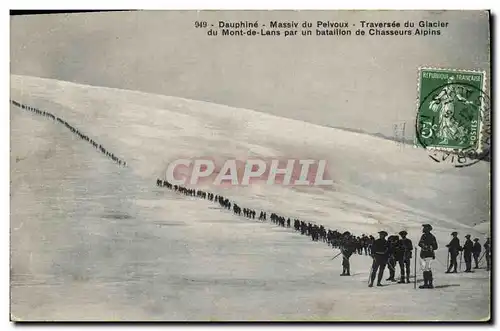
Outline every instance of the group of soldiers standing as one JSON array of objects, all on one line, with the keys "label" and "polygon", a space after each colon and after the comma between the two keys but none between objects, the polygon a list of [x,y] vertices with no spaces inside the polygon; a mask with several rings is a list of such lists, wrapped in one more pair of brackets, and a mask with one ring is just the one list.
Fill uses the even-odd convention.
[{"label": "group of soldiers standing", "polygon": [[[472,257],[474,260],[475,265],[474,269],[478,269],[482,248],[478,238],[474,238],[474,242],[470,240],[471,236],[470,234],[465,235],[465,242],[462,248],[458,237],[458,233],[455,231],[451,233],[452,239],[446,246],[448,248],[449,266],[446,273],[457,273],[457,259],[460,253],[460,263],[462,259],[462,252],[466,268],[465,272],[469,273],[472,272]],[[488,237],[484,245],[485,250],[483,254],[487,262],[486,270],[489,271],[491,267],[491,238]]]},{"label": "group of soldiers standing", "polygon": [[[391,235],[387,240],[385,239],[389,234],[385,231],[379,231],[379,239],[372,240],[373,237],[367,237],[368,246],[366,251],[373,259],[370,275],[369,283],[369,287],[372,287],[376,277],[377,279],[377,286],[382,286],[382,280],[385,268],[388,266],[389,272],[389,277],[385,280],[396,281],[395,277],[396,273],[396,265],[399,264],[401,277],[398,283],[410,283],[410,266],[413,250],[413,244],[411,240],[407,238],[407,231],[399,231],[399,235]],[[341,243],[340,249],[343,259],[342,263],[343,269],[341,276],[350,276],[350,264],[349,259],[353,253],[357,251],[356,241],[354,241],[349,231],[343,233],[344,239]]]},{"label": "group of soldiers standing", "polygon": [[[378,239],[374,241],[371,247],[371,256],[373,260],[369,280],[369,287],[373,287],[374,280],[377,278],[377,286],[383,286],[381,282],[382,281],[385,268],[387,266],[389,270],[389,277],[386,281],[398,281],[395,279],[396,271],[396,263],[398,263],[400,268],[400,279],[397,283],[410,283],[410,270],[412,255],[414,248],[412,242],[407,236],[407,231],[402,230],[399,234],[400,238],[396,235],[392,235],[385,239],[389,234],[385,231],[380,231]],[[457,232],[452,233],[453,238],[448,245],[450,261],[447,273],[457,273],[457,260],[458,252],[464,252],[464,259],[466,264],[466,268],[465,272],[472,272],[471,267],[472,257],[474,258],[475,264],[475,269],[479,269],[479,263],[483,255],[486,259],[487,266],[485,270],[489,271],[491,267],[491,239],[488,237],[484,245],[485,251],[480,258],[481,248],[478,237],[474,239],[474,244],[470,239],[470,234],[465,235],[466,241],[463,247],[460,246]],[[433,276],[431,266],[433,260],[436,259],[435,251],[439,248],[435,236],[431,233],[432,226],[424,223],[421,237],[419,241],[421,265],[423,272],[424,284],[418,288],[434,288],[433,281]],[[350,275],[349,271],[349,259],[355,249],[352,243],[347,239],[341,248],[341,253],[343,257],[342,265],[344,270],[341,276]],[[347,231],[344,235],[349,238],[350,234]]]}]

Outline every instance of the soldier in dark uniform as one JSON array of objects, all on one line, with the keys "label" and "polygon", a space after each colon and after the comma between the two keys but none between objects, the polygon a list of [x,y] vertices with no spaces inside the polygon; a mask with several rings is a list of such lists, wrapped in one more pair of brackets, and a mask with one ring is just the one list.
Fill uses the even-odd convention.
[{"label": "soldier in dark uniform", "polygon": [[384,270],[387,263],[389,251],[389,244],[386,240],[387,232],[385,231],[379,231],[380,238],[374,241],[371,249],[373,261],[372,265],[370,278],[369,287],[373,287],[373,283],[375,279],[378,270],[379,270],[378,277],[377,286],[382,286],[381,281],[383,277]]},{"label": "soldier in dark uniform", "polygon": [[473,252],[473,256],[475,264],[474,270],[479,268],[478,264],[478,260],[482,249],[478,238],[475,238],[474,241]]},{"label": "soldier in dark uniform", "polygon": [[432,261],[435,259],[435,255],[434,251],[437,250],[438,246],[436,239],[430,231],[432,231],[432,226],[428,224],[423,224],[423,233],[418,244],[421,249],[420,255],[422,268],[423,272],[424,284],[418,287],[421,288],[433,288],[433,281],[431,265]]},{"label": "soldier in dark uniform", "polygon": [[483,246],[485,249],[485,256],[487,264],[487,271],[490,271],[491,265],[491,241],[489,236],[487,239],[487,240]]},{"label": "soldier in dark uniform", "polygon": [[466,264],[466,268],[465,272],[472,272],[471,269],[472,259],[473,247],[473,243],[470,239],[471,236],[472,235],[468,234],[465,236],[466,240],[463,247],[463,252],[465,264]]},{"label": "soldier in dark uniform", "polygon": [[357,254],[362,255],[362,251],[363,247],[361,237],[360,238],[359,236],[355,238],[356,246],[357,250]]},{"label": "soldier in dark uniform", "polygon": [[389,255],[388,260],[388,264],[387,264],[389,271],[389,278],[386,279],[386,281],[391,281],[395,282],[395,272],[397,257],[396,259],[396,254],[399,249],[399,237],[396,235],[392,235],[388,237],[389,248],[388,255]]},{"label": "soldier in dark uniform", "polygon": [[368,255],[372,256],[372,247],[373,243],[375,240],[375,238],[371,235],[370,234],[368,241]]},{"label": "soldier in dark uniform", "polygon": [[367,249],[368,247],[368,242],[369,238],[364,234],[362,234],[361,240],[363,249],[366,256],[367,255],[368,255]]},{"label": "soldier in dark uniform", "polygon": [[449,248],[448,249],[450,257],[450,263],[448,269],[445,273],[452,273],[451,269],[454,268],[453,273],[457,273],[457,259],[458,255],[461,250],[461,248],[459,240],[457,236],[459,234],[456,232],[452,232],[451,234],[453,237],[449,244],[445,246]]},{"label": "soldier in dark uniform", "polygon": [[410,284],[410,268],[413,250],[412,241],[406,237],[408,232],[404,230],[398,233],[401,237],[399,244],[399,251],[396,253],[401,272],[401,278],[399,283],[405,283],[405,270],[406,272],[406,282]]},{"label": "soldier in dark uniform", "polygon": [[305,235],[307,230],[307,226],[305,222],[303,221],[301,221],[300,226],[301,235]]},{"label": "soldier in dark uniform", "polygon": [[339,276],[350,276],[350,264],[349,259],[356,249],[355,243],[351,236],[350,232],[347,231],[343,233],[342,245],[340,249],[343,257],[342,261],[343,271],[341,275]]}]

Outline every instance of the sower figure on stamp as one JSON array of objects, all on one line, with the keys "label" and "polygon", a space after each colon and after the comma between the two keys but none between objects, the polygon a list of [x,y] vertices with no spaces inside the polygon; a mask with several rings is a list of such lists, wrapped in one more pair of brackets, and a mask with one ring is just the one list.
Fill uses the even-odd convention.
[{"label": "sower figure on stamp", "polygon": [[396,235],[392,235],[388,237],[389,249],[388,256],[388,264],[387,264],[389,271],[389,278],[386,279],[386,281],[391,281],[395,282],[395,271],[397,258],[396,256],[397,252],[399,249],[399,237]]},{"label": "sower figure on stamp", "polygon": [[485,250],[485,256],[487,264],[487,269],[485,270],[489,271],[491,267],[491,241],[489,236],[487,239],[487,240],[483,246],[484,246]]},{"label": "sower figure on stamp", "polygon": [[466,264],[466,268],[465,272],[472,272],[471,269],[472,259],[473,247],[473,243],[470,239],[471,236],[472,235],[468,234],[465,236],[466,240],[463,247],[463,252],[465,264]]},{"label": "sower figure on stamp", "polygon": [[445,273],[452,273],[451,269],[453,268],[453,273],[457,273],[457,258],[461,249],[460,243],[458,237],[457,238],[458,233],[454,231],[451,234],[453,237],[449,244],[445,246],[449,248],[448,249],[450,257],[450,263],[448,269]]},{"label": "sower figure on stamp", "polygon": [[432,231],[432,226],[428,224],[423,224],[423,233],[421,237],[418,245],[421,249],[420,257],[421,259],[421,265],[423,272],[424,284],[418,287],[422,289],[425,288],[433,289],[433,278],[431,266],[432,261],[435,259],[435,255],[434,251],[437,250],[438,246],[436,239],[430,231]]},{"label": "sower figure on stamp", "polygon": [[475,238],[474,241],[473,252],[473,256],[475,264],[474,270],[479,268],[478,263],[479,263],[478,261],[482,248],[478,238]]},{"label": "sower figure on stamp", "polygon": [[401,278],[399,283],[405,283],[405,273],[406,275],[406,282],[410,284],[410,266],[412,257],[413,249],[413,245],[411,240],[406,237],[408,232],[404,230],[398,233],[401,237],[399,244],[399,250],[397,253],[397,257],[401,272]]},{"label": "sower figure on stamp", "polygon": [[467,138],[465,129],[454,119],[455,109],[455,102],[459,102],[465,104],[472,104],[472,102],[468,100],[463,96],[460,87],[456,85],[453,85],[454,77],[450,77],[448,80],[448,85],[445,86],[435,98],[431,101],[429,106],[431,110],[435,112],[439,111],[438,136],[441,139],[440,144],[448,144],[449,140],[453,140],[457,139],[461,141]]},{"label": "sower figure on stamp", "polygon": [[383,277],[384,270],[387,263],[389,250],[389,243],[384,239],[387,235],[387,231],[379,231],[380,238],[374,241],[371,249],[373,261],[371,271],[369,287],[373,287],[373,283],[375,279],[378,270],[379,270],[378,277],[377,286],[382,286],[381,281]]}]

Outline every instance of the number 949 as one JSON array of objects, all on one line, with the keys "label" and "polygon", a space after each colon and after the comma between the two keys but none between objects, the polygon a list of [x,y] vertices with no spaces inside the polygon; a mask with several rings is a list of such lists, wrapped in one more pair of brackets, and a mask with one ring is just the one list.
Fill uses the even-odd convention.
[{"label": "number 949", "polygon": [[206,21],[195,21],[195,28],[206,28],[208,25]]}]

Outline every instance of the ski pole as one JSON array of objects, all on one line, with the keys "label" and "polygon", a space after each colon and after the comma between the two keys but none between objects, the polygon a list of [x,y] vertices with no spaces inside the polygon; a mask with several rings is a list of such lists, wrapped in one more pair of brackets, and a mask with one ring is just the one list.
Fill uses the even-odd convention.
[{"label": "ski pole", "polygon": [[460,273],[462,270],[461,271],[462,262],[462,251],[460,251],[460,260],[459,267]]},{"label": "ski pole", "polygon": [[331,260],[333,260],[337,257],[343,253],[341,251],[340,253],[333,257]]},{"label": "ski pole", "polygon": [[485,256],[486,252],[487,251],[483,252],[483,253],[479,259],[478,262],[478,266],[479,264],[484,256]]},{"label": "ski pole", "polygon": [[414,270],[415,274],[414,283],[414,289],[416,289],[417,277],[417,267],[416,269],[417,263],[417,247],[415,247],[415,253]]},{"label": "ski pole", "polygon": [[482,258],[485,257],[487,253],[485,252],[478,261],[478,266],[482,264],[482,261],[486,261],[485,264],[486,262],[486,266],[487,268],[488,260],[487,258],[485,259]]},{"label": "ski pole", "polygon": [[393,267],[392,266],[390,263],[387,263],[388,268],[393,271],[396,272],[395,268]]}]

